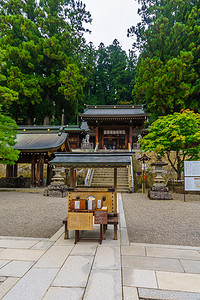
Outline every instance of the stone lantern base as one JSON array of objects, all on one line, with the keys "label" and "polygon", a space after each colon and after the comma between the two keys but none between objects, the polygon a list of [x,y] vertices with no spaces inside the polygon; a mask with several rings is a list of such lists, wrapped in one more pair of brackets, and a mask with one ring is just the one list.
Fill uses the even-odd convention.
[{"label": "stone lantern base", "polygon": [[168,187],[167,187],[163,185],[159,186],[153,186],[148,192],[148,196],[150,200],[173,200],[172,194],[169,190]]},{"label": "stone lantern base", "polygon": [[54,184],[56,183],[52,184],[46,188],[44,192],[44,196],[56,197],[60,197],[60,198],[68,196],[67,195],[67,186],[64,184],[60,183]]}]

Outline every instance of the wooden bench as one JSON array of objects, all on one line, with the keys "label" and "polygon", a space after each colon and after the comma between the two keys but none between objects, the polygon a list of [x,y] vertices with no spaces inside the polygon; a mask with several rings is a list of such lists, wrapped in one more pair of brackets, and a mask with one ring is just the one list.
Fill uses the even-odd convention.
[{"label": "wooden bench", "polygon": [[[103,240],[101,239],[106,240],[106,235],[107,225],[114,225],[114,240],[117,240],[117,226],[119,223],[119,214],[108,214],[108,217],[107,224],[102,225],[101,223],[100,226],[100,237],[99,241],[101,245],[102,241]],[[64,223],[65,227],[64,239],[68,239],[69,237],[67,227],[67,218],[63,220],[63,225]],[[80,237],[79,236],[79,230],[75,230],[75,244],[79,241]]]}]

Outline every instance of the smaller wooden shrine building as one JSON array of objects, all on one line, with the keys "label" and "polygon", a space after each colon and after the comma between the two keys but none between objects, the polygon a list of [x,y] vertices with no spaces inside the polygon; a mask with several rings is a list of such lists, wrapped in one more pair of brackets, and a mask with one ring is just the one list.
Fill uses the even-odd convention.
[{"label": "smaller wooden shrine building", "polygon": [[130,144],[132,149],[134,143],[136,143],[138,139],[138,135],[142,133],[141,132],[144,126],[144,123],[147,118],[147,114],[145,113],[142,105],[115,105],[117,106],[109,105],[100,105],[95,106],[87,106],[82,115],[80,114],[81,119],[87,123],[91,131],[93,131],[95,135],[95,144],[99,143],[99,149],[128,149],[128,144]]},{"label": "smaller wooden shrine building", "polygon": [[52,175],[52,167],[48,163],[55,157],[53,152],[61,152],[63,153],[71,151],[68,139],[68,135],[65,131],[64,126],[19,126],[19,131],[17,135],[16,144],[14,147],[14,149],[20,150],[20,155],[18,160],[14,166],[10,165],[7,166],[6,177],[17,177],[17,167],[19,163],[31,164],[31,175],[30,182],[31,186],[39,186],[43,185],[43,180],[44,164],[47,164],[47,184],[50,184],[51,179]]}]

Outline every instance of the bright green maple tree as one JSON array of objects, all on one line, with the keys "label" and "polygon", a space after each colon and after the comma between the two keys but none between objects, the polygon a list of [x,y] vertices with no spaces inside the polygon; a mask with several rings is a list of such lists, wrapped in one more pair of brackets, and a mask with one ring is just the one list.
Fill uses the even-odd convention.
[{"label": "bright green maple tree", "polygon": [[[149,132],[140,142],[141,148],[146,151],[152,151],[157,153],[161,155],[161,156],[166,155],[170,164],[177,174],[177,179],[181,179],[181,173],[183,170],[183,164],[185,160],[198,160],[200,157],[200,114],[194,112],[189,110],[184,110],[180,113],[175,113],[170,115],[159,117],[150,127]],[[175,160],[172,159],[172,152],[175,153]]]}]

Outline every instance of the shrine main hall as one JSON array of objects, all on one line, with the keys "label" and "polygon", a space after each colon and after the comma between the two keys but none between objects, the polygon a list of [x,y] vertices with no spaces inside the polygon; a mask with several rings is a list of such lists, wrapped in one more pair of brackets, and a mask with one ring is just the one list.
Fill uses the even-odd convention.
[{"label": "shrine main hall", "polygon": [[132,149],[135,142],[137,144],[139,134],[140,136],[144,127],[144,123],[147,118],[147,115],[144,111],[142,105],[98,105],[96,106],[87,106],[83,113],[79,115],[82,121],[86,121],[90,131],[91,141],[95,144],[99,143],[99,149],[128,149],[129,143]]}]

